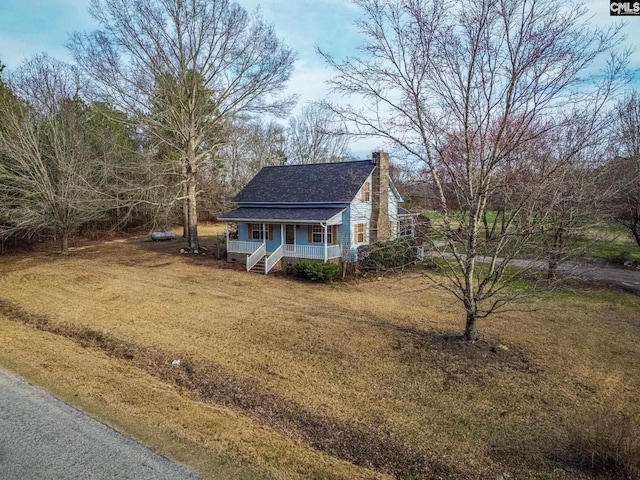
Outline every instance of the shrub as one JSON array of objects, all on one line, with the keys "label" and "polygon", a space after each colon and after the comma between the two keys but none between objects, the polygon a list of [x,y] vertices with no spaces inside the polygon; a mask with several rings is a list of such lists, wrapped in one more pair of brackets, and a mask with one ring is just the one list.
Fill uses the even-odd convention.
[{"label": "shrub", "polygon": [[358,261],[360,270],[366,271],[393,270],[400,270],[417,261],[417,253],[416,242],[411,238],[404,238],[402,237],[391,241],[378,242],[368,245],[364,245],[358,248]]},{"label": "shrub", "polygon": [[612,264],[620,266],[630,267],[634,267],[640,264],[640,262],[634,261],[630,253],[625,251],[611,257],[609,260]]},{"label": "shrub", "polygon": [[587,461],[595,468],[630,478],[640,478],[640,413],[631,414],[615,409],[607,409],[588,418],[570,430],[571,439],[573,444],[580,452],[584,453]]},{"label": "shrub", "polygon": [[297,277],[315,281],[330,282],[338,278],[340,274],[340,267],[334,263],[324,263],[302,260],[286,268],[286,273]]}]

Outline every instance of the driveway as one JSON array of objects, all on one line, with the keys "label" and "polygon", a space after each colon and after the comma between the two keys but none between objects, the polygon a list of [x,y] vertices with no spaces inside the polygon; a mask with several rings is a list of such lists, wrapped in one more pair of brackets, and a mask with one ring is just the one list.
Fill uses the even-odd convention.
[{"label": "driveway", "polygon": [[29,384],[19,377],[0,368],[0,477],[4,480],[118,480],[122,479],[149,480],[201,480],[200,476],[135,442],[107,426],[85,415],[76,409],[52,397],[44,391]]},{"label": "driveway", "polygon": [[[585,280],[592,280],[609,284],[622,288],[637,295],[640,295],[640,271],[610,266],[597,260],[581,259],[577,259],[562,263],[556,268],[559,275],[573,276]],[[548,269],[546,262],[540,261],[514,259],[509,262],[509,265],[520,268],[530,268],[542,270]],[[488,258],[481,258],[480,261],[489,262]]]},{"label": "driveway", "polygon": [[[592,280],[612,285],[621,288],[637,295],[640,295],[640,270],[611,266],[601,261],[593,259],[575,259],[560,264],[557,268],[557,273],[561,275],[572,276],[586,280]],[[523,268],[541,270],[547,269],[547,262],[536,260],[514,259],[509,261],[509,265],[518,268]],[[433,251],[430,255],[437,257],[453,258],[450,253]],[[481,263],[487,263],[491,262],[491,257],[485,257],[479,256],[476,260]],[[499,263],[502,259],[498,258]]]}]

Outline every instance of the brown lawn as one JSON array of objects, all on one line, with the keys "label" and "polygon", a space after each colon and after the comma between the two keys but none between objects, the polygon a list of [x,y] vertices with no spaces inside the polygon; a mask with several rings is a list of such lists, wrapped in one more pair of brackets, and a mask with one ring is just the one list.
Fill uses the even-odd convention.
[{"label": "brown lawn", "polygon": [[[0,258],[0,363],[25,375],[70,402],[132,434],[162,452],[186,462],[210,478],[496,478],[597,478],[591,470],[583,467],[567,432],[588,424],[590,417],[615,401],[616,408],[636,414],[640,389],[640,298],[593,288],[576,292],[537,293],[525,306],[533,311],[501,314],[481,323],[484,340],[469,346],[454,338],[462,329],[462,311],[452,299],[416,274],[326,285],[299,282],[282,276],[249,274],[210,255],[195,258],[177,253],[183,240],[159,243],[135,238],[81,246],[67,258],[45,252]],[[218,225],[201,230],[206,235],[223,234]],[[172,359],[181,359],[181,366],[171,366]],[[204,246],[214,242],[205,236]]]}]

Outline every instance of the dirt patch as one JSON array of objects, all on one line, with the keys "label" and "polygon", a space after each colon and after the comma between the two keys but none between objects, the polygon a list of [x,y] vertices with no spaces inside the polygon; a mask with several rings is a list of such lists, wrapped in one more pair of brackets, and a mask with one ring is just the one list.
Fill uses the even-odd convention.
[{"label": "dirt patch", "polygon": [[449,478],[473,478],[470,474],[459,467],[434,458],[396,438],[393,432],[381,427],[375,429],[368,425],[340,420],[311,413],[298,404],[267,391],[257,381],[237,377],[212,362],[190,360],[179,354],[147,349],[136,344],[118,339],[108,334],[83,327],[53,323],[45,315],[35,315],[7,301],[0,300],[0,313],[10,319],[38,329],[74,340],[83,347],[97,349],[113,357],[125,360],[161,380],[176,387],[183,393],[205,402],[233,408],[251,416],[283,433],[297,437],[315,448],[352,463],[400,478],[432,479]]},{"label": "dirt patch", "polygon": [[446,364],[448,371],[454,365],[458,365],[460,370],[470,372],[479,368],[487,368],[503,371],[512,371],[535,375],[540,374],[540,368],[530,358],[526,353],[514,346],[508,346],[488,337],[472,342],[465,341],[462,336],[431,331],[424,331],[413,328],[403,328],[398,329],[407,336],[414,351],[420,355],[428,355],[439,364]]}]

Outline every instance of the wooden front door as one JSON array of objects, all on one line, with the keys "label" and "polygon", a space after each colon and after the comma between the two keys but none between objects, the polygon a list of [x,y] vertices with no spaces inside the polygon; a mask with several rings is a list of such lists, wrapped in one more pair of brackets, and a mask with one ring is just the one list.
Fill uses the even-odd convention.
[{"label": "wooden front door", "polygon": [[294,245],[295,243],[295,225],[286,225],[285,228],[285,243],[288,245]]}]

